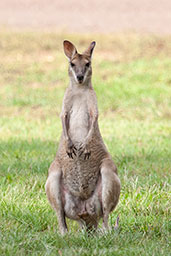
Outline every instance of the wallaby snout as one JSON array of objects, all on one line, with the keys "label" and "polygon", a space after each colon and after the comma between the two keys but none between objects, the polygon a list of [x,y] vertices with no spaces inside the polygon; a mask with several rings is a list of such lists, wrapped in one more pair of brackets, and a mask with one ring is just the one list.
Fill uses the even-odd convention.
[{"label": "wallaby snout", "polygon": [[82,75],[77,75],[77,79],[79,83],[82,83],[84,78],[84,76]]}]

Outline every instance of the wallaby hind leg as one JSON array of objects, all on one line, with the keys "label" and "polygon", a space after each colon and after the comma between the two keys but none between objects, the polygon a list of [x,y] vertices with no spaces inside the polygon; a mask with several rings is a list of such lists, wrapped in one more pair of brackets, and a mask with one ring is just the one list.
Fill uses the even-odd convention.
[{"label": "wallaby hind leg", "polygon": [[110,159],[104,159],[101,166],[102,187],[102,200],[103,220],[103,227],[106,229],[108,229],[108,220],[109,214],[116,206],[118,202],[120,193],[120,181],[118,177],[116,172],[116,168],[112,160]]},{"label": "wallaby hind leg", "polygon": [[51,165],[49,169],[49,174],[48,178],[46,182],[45,188],[48,199],[52,207],[55,211],[57,216],[59,229],[61,234],[63,235],[64,234],[67,232],[67,227],[65,219],[64,209],[62,201],[61,181],[62,174],[61,170],[57,161],[54,161]]}]

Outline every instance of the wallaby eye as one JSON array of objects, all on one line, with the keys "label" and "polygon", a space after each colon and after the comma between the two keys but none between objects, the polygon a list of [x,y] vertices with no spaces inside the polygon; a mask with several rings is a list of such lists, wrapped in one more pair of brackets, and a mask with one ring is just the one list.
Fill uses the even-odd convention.
[{"label": "wallaby eye", "polygon": [[73,66],[74,68],[75,64],[71,62],[71,64],[70,62],[72,68]]},{"label": "wallaby eye", "polygon": [[85,66],[88,67],[90,66],[90,62],[88,62],[88,64],[87,62]]}]

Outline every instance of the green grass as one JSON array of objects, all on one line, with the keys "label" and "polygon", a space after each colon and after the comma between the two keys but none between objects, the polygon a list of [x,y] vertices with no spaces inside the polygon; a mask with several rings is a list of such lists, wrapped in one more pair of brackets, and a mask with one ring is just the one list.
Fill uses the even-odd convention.
[{"label": "green grass", "polygon": [[[170,54],[171,37],[163,37],[133,34],[117,35],[69,35],[61,33],[22,32],[0,31],[0,164],[0,255],[117,255],[156,255],[170,256],[170,233],[171,225],[169,221],[170,209],[171,129],[171,61]],[[105,234],[100,231],[90,237],[83,231],[79,231],[77,224],[72,221],[68,221],[70,233],[63,237],[59,235],[55,213],[50,206],[47,200],[44,187],[47,176],[48,168],[55,156],[61,131],[60,113],[63,95],[68,82],[67,69],[67,60],[63,54],[62,43],[64,39],[72,40],[81,52],[87,47],[90,41],[94,39],[98,42],[94,52],[93,65],[93,83],[98,99],[100,128],[105,142],[117,166],[122,185],[122,189],[119,203],[116,209],[110,216],[110,225],[114,225],[117,216],[120,215],[120,225],[119,230],[109,232]]]}]

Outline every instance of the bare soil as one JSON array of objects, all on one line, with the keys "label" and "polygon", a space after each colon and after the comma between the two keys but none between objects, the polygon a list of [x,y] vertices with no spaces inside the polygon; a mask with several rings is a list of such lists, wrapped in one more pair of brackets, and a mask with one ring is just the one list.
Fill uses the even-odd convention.
[{"label": "bare soil", "polygon": [[104,33],[115,32],[132,31],[149,33],[167,34],[171,34],[171,0],[119,0],[88,0],[84,1],[76,0],[69,0],[65,1],[59,0],[0,0],[0,27],[5,26],[5,27],[22,28],[31,28],[33,29],[38,28],[64,30],[71,32],[93,32],[91,33],[99,32]]}]

